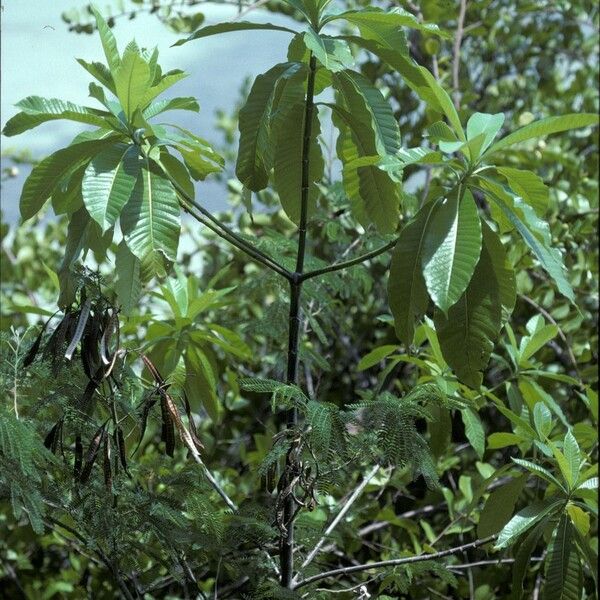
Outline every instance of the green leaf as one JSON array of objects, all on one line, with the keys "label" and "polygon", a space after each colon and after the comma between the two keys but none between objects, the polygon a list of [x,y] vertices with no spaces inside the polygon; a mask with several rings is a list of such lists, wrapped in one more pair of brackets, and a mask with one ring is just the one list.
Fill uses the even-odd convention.
[{"label": "green leaf", "polygon": [[33,168],[23,187],[20,200],[20,209],[23,220],[27,220],[39,212],[46,200],[50,197],[65,175],[83,165],[107,146],[115,142],[115,137],[111,137],[100,140],[91,140],[71,145],[56,152],[43,160]]},{"label": "green leaf", "polygon": [[175,98],[157,101],[151,104],[142,112],[145,119],[149,119],[157,115],[170,110],[186,110],[196,112],[200,110],[199,104],[195,98],[191,97],[182,97],[178,98]]},{"label": "green leaf", "polygon": [[496,281],[489,276],[492,271],[492,262],[487,249],[483,248],[474,273],[463,296],[448,311],[447,317],[438,309],[434,314],[434,320],[443,356],[460,381],[474,388],[478,388],[482,382],[482,371],[487,365],[496,340],[501,330],[502,316],[499,291]]},{"label": "green leaf", "polygon": [[519,445],[525,441],[523,437],[519,435],[513,433],[505,432],[493,432],[488,436],[487,441],[487,445],[488,449],[498,449],[513,445]]},{"label": "green leaf", "polygon": [[85,165],[74,170],[66,175],[59,185],[55,189],[52,194],[51,201],[55,215],[69,214],[74,212],[83,206],[82,193],[81,189],[83,176],[85,171]]},{"label": "green leaf", "polygon": [[[165,91],[182,79],[188,76],[186,73],[178,69],[170,71],[161,76],[158,82],[152,82],[152,75],[151,73],[149,81],[153,85],[147,89],[139,103],[140,108],[146,108],[147,106],[152,100]],[[192,107],[188,110],[194,110]]]},{"label": "green leaf", "polygon": [[174,179],[177,184],[189,198],[193,199],[195,195],[194,185],[190,178],[190,174],[185,164],[172,155],[165,149],[163,149],[160,154],[159,164],[168,175],[170,178]]},{"label": "green leaf", "polygon": [[147,160],[140,170],[136,183],[129,200],[123,209],[121,216],[121,225],[127,245],[133,254],[143,262],[148,261],[152,268],[160,275],[164,275],[165,271],[161,255],[171,262],[176,260],[180,228],[180,211],[176,193],[170,182],[153,171]]},{"label": "green leaf", "polygon": [[504,176],[510,188],[528,204],[532,207],[539,216],[543,216],[547,211],[549,199],[549,190],[541,178],[534,173],[530,171],[507,167],[496,167],[497,172]]},{"label": "green leaf", "polygon": [[[335,75],[333,81],[336,88],[342,96],[349,112],[353,118],[353,122],[360,121],[363,128],[369,122],[373,133],[373,138],[375,145],[374,151],[362,156],[377,154],[383,156],[387,154],[396,155],[400,149],[401,144],[399,127],[389,104],[378,89],[373,86],[365,77],[352,71],[344,71]],[[353,124],[349,126],[354,130]]]},{"label": "green leaf", "polygon": [[563,451],[569,470],[570,476],[569,478],[572,486],[576,486],[579,477],[582,459],[580,450],[576,439],[571,430],[569,430],[565,436],[563,446]]},{"label": "green leaf", "polygon": [[[291,220],[296,223],[300,223],[301,211],[302,181],[302,156],[304,133],[304,103],[293,106],[286,115],[287,127],[279,129],[274,140],[274,186],[279,196],[283,209]],[[319,190],[314,183],[322,179],[324,172],[324,160],[318,137],[320,130],[318,115],[315,110],[313,117],[309,155],[308,192],[308,201],[307,212],[308,218],[314,211],[319,194]]]},{"label": "green leaf", "polygon": [[388,285],[388,296],[390,308],[393,316],[396,333],[408,348],[412,343],[414,336],[414,322],[425,314],[429,301],[424,279],[421,270],[421,255],[428,223],[435,208],[435,203],[431,202],[423,207],[417,214],[413,220],[402,229],[392,255]]},{"label": "green leaf", "polygon": [[187,348],[184,358],[186,369],[186,376],[184,388],[192,403],[196,405],[201,404],[206,410],[209,416],[215,423],[219,422],[222,408],[216,393],[216,379],[209,361],[203,350],[195,344],[190,344]]},{"label": "green leaf", "polygon": [[[384,10],[374,7],[361,10],[352,10],[330,16],[325,19],[324,23],[342,19],[357,26],[362,36],[397,50],[403,46],[398,43],[403,39],[398,34],[401,27],[407,27],[418,30],[431,35],[436,35],[443,38],[450,38],[449,34],[441,30],[437,25],[420,21],[416,16],[402,8],[396,7],[389,10]],[[392,34],[397,34],[393,38]]]},{"label": "green leaf", "polygon": [[517,501],[527,481],[527,476],[523,475],[515,478],[511,478],[509,482],[491,492],[481,512],[477,529],[477,534],[479,538],[484,538],[497,533],[507,524],[513,513]]},{"label": "green leaf", "polygon": [[497,284],[501,303],[504,323],[508,320],[514,309],[517,295],[515,271],[509,261],[507,253],[499,237],[489,226],[484,220],[481,221],[482,231],[482,246],[487,252],[491,260],[492,272]]},{"label": "green leaf", "polygon": [[554,426],[552,418],[552,414],[549,409],[542,401],[535,404],[533,412],[533,418],[536,429],[542,441],[548,437]]},{"label": "green leaf", "polygon": [[131,119],[136,109],[143,107],[144,96],[149,90],[151,83],[151,77],[149,65],[143,58],[135,42],[131,42],[125,49],[119,68],[113,73],[117,95],[120,101],[127,118]]},{"label": "green leaf", "polygon": [[121,62],[115,38],[110,28],[98,10],[94,5],[90,5],[90,8],[95,18],[97,27],[107,62],[107,63],[113,76],[119,67]]},{"label": "green leaf", "polygon": [[104,64],[97,62],[92,62],[90,63],[82,59],[77,58],[77,62],[97,80],[114,94],[116,95],[116,91],[113,78],[111,72]]},{"label": "green leaf", "polygon": [[90,215],[100,226],[104,232],[114,225],[122,210],[128,200],[135,185],[140,169],[140,159],[138,147],[130,144],[116,144],[96,155],[86,168],[82,183],[82,192],[84,203]]},{"label": "green leaf", "polygon": [[125,315],[131,315],[138,306],[139,301],[141,294],[141,276],[140,271],[141,267],[139,259],[131,253],[124,240],[119,245],[117,249],[115,267],[117,276],[117,280],[115,284],[115,290],[122,309]]},{"label": "green leaf", "polygon": [[461,411],[461,415],[465,429],[465,434],[480,460],[482,459],[485,451],[485,432],[480,417],[474,410],[468,408]]},{"label": "green leaf", "polygon": [[239,21],[237,22],[230,22],[207,26],[199,29],[187,38],[180,39],[173,45],[178,46],[194,40],[218,34],[229,32],[252,30],[262,30],[283,31],[295,34],[295,31],[286,27],[275,25],[268,23],[256,23]]},{"label": "green leaf", "polygon": [[472,194],[460,185],[447,198],[438,203],[437,207],[431,218],[426,233],[422,258],[423,273],[429,294],[436,305],[445,313],[457,302],[467,288],[480,257],[482,242],[481,223]]},{"label": "green leaf", "polygon": [[361,157],[371,156],[376,153],[372,129],[356,115],[336,106],[332,115],[334,124],[340,132],[337,144],[338,155],[343,161],[343,185],[351,205],[352,213],[359,222],[365,226],[372,222],[381,233],[391,233],[395,231],[398,221],[398,210],[400,201],[398,186],[389,175],[374,165],[356,166],[356,160]]},{"label": "green leaf", "polygon": [[398,350],[398,345],[385,345],[376,348],[361,358],[357,366],[357,371],[363,371],[369,369],[394,352]]},{"label": "green leaf", "polygon": [[556,337],[558,333],[558,326],[551,324],[553,325],[546,325],[534,333],[531,337],[525,335],[521,340],[521,344],[519,350],[520,355],[519,360],[519,366],[526,366],[529,358],[530,358],[550,341]]},{"label": "green leaf", "polygon": [[69,221],[65,249],[64,257],[58,272],[60,284],[60,290],[58,302],[58,306],[62,309],[69,307],[75,300],[76,290],[74,280],[71,273],[71,268],[84,250],[86,246],[86,242],[90,221],[90,217],[84,207],[82,207],[75,212]]},{"label": "green leaf", "polygon": [[545,582],[542,594],[542,600],[580,600],[583,589],[583,577],[580,560],[575,546],[573,542],[573,528],[566,514],[563,513],[554,534],[546,561]]},{"label": "green leaf", "polygon": [[505,548],[513,544],[520,535],[524,533],[537,523],[547,515],[554,514],[558,509],[564,505],[563,501],[553,498],[549,498],[526,507],[517,513],[503,528],[500,533],[495,546],[498,549]]},{"label": "green leaf", "polygon": [[310,26],[304,34],[303,39],[306,46],[314,55],[321,64],[330,72],[338,72],[354,65],[354,58],[347,43],[344,40],[318,35]]},{"label": "green leaf", "polygon": [[459,118],[458,114],[450,97],[446,91],[441,86],[430,71],[424,66],[419,67],[420,73],[438,102],[439,106],[457,135],[461,140],[465,141],[466,137]]},{"label": "green leaf", "polygon": [[110,113],[52,98],[48,99],[37,96],[30,96],[20,101],[17,106],[23,110],[7,121],[2,133],[8,137],[16,135],[49,121],[64,119],[88,124],[100,127],[107,127],[106,117],[111,117]]},{"label": "green leaf", "polygon": [[482,182],[483,190],[498,206],[502,212],[519,232],[526,243],[534,253],[541,265],[554,280],[560,292],[570,300],[575,301],[574,294],[570,284],[566,278],[565,270],[560,253],[557,249],[550,246],[551,238],[548,225],[540,220],[529,206],[523,203],[520,198],[509,195],[503,188],[491,181],[487,180]]},{"label": "green leaf", "polygon": [[514,463],[524,468],[535,476],[540,478],[555,486],[560,490],[564,492],[566,491],[564,487],[556,477],[549,471],[540,465],[523,459],[511,458]]},{"label": "green leaf", "polygon": [[597,125],[599,121],[598,115],[593,113],[573,113],[560,116],[544,118],[523,127],[503,138],[490,147],[484,155],[486,157],[498,151],[520,142],[535,138],[544,137],[548,135],[578,128]]},{"label": "green leaf", "polygon": [[515,555],[515,561],[513,566],[512,585],[512,600],[521,600],[523,589],[523,580],[530,566],[530,558],[538,543],[547,525],[549,519],[545,518],[539,522],[539,524],[523,537],[518,546]]},{"label": "green leaf", "polygon": [[280,79],[291,78],[303,67],[300,63],[283,63],[277,65],[255,79],[244,107],[240,110],[239,119],[240,140],[236,168],[236,174],[241,183],[250,190],[257,192],[263,189],[268,185],[270,164],[269,119],[273,97],[277,83]]},{"label": "green leaf", "polygon": [[484,137],[481,144],[475,153],[471,156],[472,160],[476,160],[490,145],[504,124],[505,117],[504,113],[490,114],[475,112],[469,119],[466,130],[467,140],[472,140],[484,133]]}]

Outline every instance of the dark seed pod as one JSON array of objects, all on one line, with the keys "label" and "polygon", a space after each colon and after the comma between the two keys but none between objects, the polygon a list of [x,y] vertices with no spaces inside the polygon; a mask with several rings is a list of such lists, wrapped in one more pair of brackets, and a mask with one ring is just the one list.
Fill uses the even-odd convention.
[{"label": "dark seed pod", "polygon": [[91,301],[87,300],[81,309],[75,330],[70,342],[65,353],[65,357],[67,360],[71,360],[73,354],[84,333],[85,327],[90,314],[91,305]]},{"label": "dark seed pod", "polygon": [[140,429],[140,436],[139,441],[137,446],[130,456],[132,456],[136,453],[140,446],[143,440],[147,426],[147,423],[150,411],[157,401],[157,397],[153,394],[149,394],[143,402],[143,406],[142,411]]},{"label": "dark seed pod", "polygon": [[109,434],[104,436],[103,455],[103,465],[104,481],[106,488],[110,491],[112,487],[112,480],[111,457],[111,449],[110,438]]},{"label": "dark seed pod", "polygon": [[124,435],[122,429],[119,427],[117,427],[115,433],[115,437],[120,463],[124,470],[127,475],[130,476],[128,471],[126,455],[126,449]]},{"label": "dark seed pod", "polygon": [[39,350],[43,336],[51,319],[57,314],[56,311],[53,315],[46,320],[42,328],[24,359],[23,362],[23,367],[27,367],[31,365],[35,359]]},{"label": "dark seed pod", "polygon": [[44,440],[44,446],[49,449],[52,453],[56,453],[62,436],[62,430],[63,420],[59,419],[55,425],[51,429],[46,436]]},{"label": "dark seed pod", "polygon": [[85,463],[81,472],[80,483],[86,483],[90,477],[92,469],[102,442],[105,436],[105,425],[102,425],[96,432],[92,438],[88,447],[85,459]]},{"label": "dark seed pod", "polygon": [[98,383],[92,379],[88,383],[80,400],[79,404],[79,408],[84,414],[91,415],[93,411],[94,401],[94,393],[98,387]]}]

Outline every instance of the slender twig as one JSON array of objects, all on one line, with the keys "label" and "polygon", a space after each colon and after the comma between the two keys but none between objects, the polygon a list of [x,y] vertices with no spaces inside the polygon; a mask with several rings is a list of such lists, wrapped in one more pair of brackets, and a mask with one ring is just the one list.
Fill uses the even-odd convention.
[{"label": "slender twig", "polygon": [[318,276],[347,268],[364,262],[386,252],[394,247],[397,243],[397,239],[394,239],[383,246],[372,251],[347,261],[340,262],[318,269],[304,273],[300,278],[303,281]]},{"label": "slender twig", "polygon": [[[301,163],[301,199],[296,266],[295,270],[290,280],[290,302],[288,323],[289,324],[286,383],[291,384],[298,384],[298,361],[300,320],[300,304],[302,284],[301,276],[303,272],[306,248],[308,211],[310,153],[314,104],[314,92],[316,71],[317,65],[315,55],[310,54],[304,117],[304,126]],[[292,584],[293,569],[294,519],[296,514],[293,489],[284,502],[283,521],[286,531],[281,533],[280,547],[281,583],[283,587],[290,588]],[[287,415],[287,428],[292,428],[296,426],[298,418],[297,410],[293,408]],[[287,457],[293,456],[291,451]]]},{"label": "slender twig", "polygon": [[328,571],[303,579],[292,588],[297,589],[324,579],[335,576],[381,568],[431,560],[463,552],[468,549],[478,547],[492,541],[497,536],[493,535],[492,536],[432,554],[425,554],[409,557],[376,562],[371,563],[339,568]]},{"label": "slender twig", "polygon": [[464,29],[464,21],[465,19],[467,0],[460,0],[460,6],[454,43],[453,52],[452,72],[453,86],[453,98],[456,109],[460,108],[459,74],[460,64],[460,52]]},{"label": "slender twig", "polygon": [[[446,567],[450,570],[456,570],[458,571],[483,566],[501,565],[508,564],[513,564],[516,560],[513,558],[506,558],[502,559],[490,560],[485,560],[462,564],[457,565],[453,565]],[[544,557],[531,557],[529,562],[539,562],[544,560]]]},{"label": "slender twig", "polygon": [[[337,526],[346,514],[352,505],[360,495],[364,489],[379,470],[380,466],[376,464],[365,476],[361,482],[349,497],[339,512],[326,529],[323,535],[312,550],[308,555],[302,564],[302,569],[306,568],[312,561],[318,553],[328,537]],[[293,582],[297,581],[298,575],[296,575]]]},{"label": "slender twig", "polygon": [[572,364],[576,374],[579,376],[579,371],[577,361],[574,355],[571,347],[561,327],[548,311],[541,306],[531,298],[521,293],[517,293],[520,298],[533,307],[549,321],[557,327],[557,332],[564,344],[570,361]]},{"label": "slender twig", "polygon": [[271,269],[287,279],[291,280],[291,273],[270,256],[253,246],[230,228],[215,217],[205,208],[195,201],[169,173],[167,169],[163,168],[163,172],[173,186],[180,198],[180,202],[182,206],[190,215],[234,246],[241,250],[258,262]]}]

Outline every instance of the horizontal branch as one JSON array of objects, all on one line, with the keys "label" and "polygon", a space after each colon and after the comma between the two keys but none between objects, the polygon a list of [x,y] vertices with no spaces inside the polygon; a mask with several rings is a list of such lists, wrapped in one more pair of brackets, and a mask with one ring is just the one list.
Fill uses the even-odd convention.
[{"label": "horizontal branch", "polygon": [[292,589],[298,589],[305,586],[320,580],[335,576],[381,568],[431,560],[463,552],[468,549],[477,547],[485,544],[493,540],[497,536],[493,535],[482,539],[435,553],[388,560],[359,565],[354,565],[331,570],[304,579],[296,584]]},{"label": "horizontal branch", "polygon": [[[308,555],[301,566],[302,569],[306,568],[312,561],[318,553],[328,537],[343,518],[353,504],[371,480],[376,474],[381,466],[375,465],[366,475],[347,500],[339,512],[326,529],[323,535],[313,549]],[[296,581],[298,576],[296,576],[293,581]]]},{"label": "horizontal branch", "polygon": [[332,265],[304,273],[300,278],[302,281],[321,275],[337,271],[359,264],[376,257],[386,252],[394,247],[397,243],[397,239],[394,239],[383,246],[379,248],[349,260],[332,264]]},{"label": "horizontal branch", "polygon": [[179,196],[182,207],[193,217],[201,223],[206,226],[219,236],[248,255],[255,260],[274,271],[289,281],[293,278],[291,272],[281,265],[269,255],[254,247],[242,237],[214,216],[205,208],[195,201],[169,173],[163,168],[164,173],[171,183]]}]

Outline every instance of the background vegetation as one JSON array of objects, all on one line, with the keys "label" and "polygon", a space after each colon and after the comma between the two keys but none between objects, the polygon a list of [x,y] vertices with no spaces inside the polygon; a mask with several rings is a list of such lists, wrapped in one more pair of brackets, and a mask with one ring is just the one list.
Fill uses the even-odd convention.
[{"label": "background vegetation", "polygon": [[[417,327],[412,345],[398,341],[387,296],[389,254],[309,281],[304,288],[299,384],[307,397],[303,422],[322,466],[316,490],[305,480],[306,507],[296,519],[297,564],[304,579],[339,567],[345,572],[293,591],[281,589],[276,579],[281,521],[277,487],[289,441],[282,434],[281,407],[297,403],[298,389],[267,383],[284,379],[289,293],[284,282],[190,218],[184,218],[176,269],[167,276],[149,280],[141,294],[124,293],[127,277],[116,278],[120,249],[90,229],[86,260],[69,260],[67,217],[56,204],[19,227],[2,224],[2,406],[0,413],[0,594],[8,598],[219,597],[398,598],[585,598],[594,596],[597,547],[597,467],[598,155],[597,130],[589,127],[519,145],[503,156],[505,166],[537,173],[519,195],[547,195],[548,237],[561,252],[574,302],[563,296],[515,231],[499,229],[516,273],[516,306],[494,349],[481,386],[459,380],[441,350],[431,311]],[[455,100],[464,123],[473,112],[506,115],[501,136],[544,116],[598,112],[598,8],[591,2],[430,1],[380,4],[385,10],[400,6],[421,22],[437,24],[446,37],[418,28],[405,30],[409,56],[430,70]],[[239,112],[215,114],[225,170],[213,175],[228,192],[230,205],[219,218],[290,268],[296,253],[295,225],[281,208],[277,184],[250,196],[235,177]],[[311,270],[373,250],[387,240],[370,225],[358,227],[341,184],[335,130],[323,127],[320,138],[325,154],[320,203],[308,226]],[[63,359],[77,322],[57,328],[62,311],[42,329],[67,292],[107,325],[124,299],[118,347],[126,349],[115,385],[91,388],[85,361]],[[430,126],[440,119],[387,64],[354,46],[355,67],[384,94],[393,108],[405,148],[436,146]],[[122,47],[128,42],[127,19],[156,18],[185,37],[203,24],[204,2],[149,2],[144,0],[102,10]],[[176,435],[150,366],[157,365],[175,398],[186,395],[204,463],[239,510],[229,510]],[[439,166],[418,164],[405,168],[400,229],[447,180]],[[82,35],[96,33],[93,14],[77,9],[65,14],[65,26]],[[351,566],[436,553],[464,546],[465,551],[353,573]],[[303,19],[292,3],[273,1],[239,8],[249,20],[258,8]],[[372,428],[376,437],[342,447],[348,433]],[[2,177],[8,179],[28,156],[12,155]],[[336,2],[336,10],[362,8],[374,3]],[[240,90],[225,90],[244,103],[249,89],[240,82]],[[268,44],[279,43],[269,32],[248,32]],[[352,405],[360,405],[357,420],[342,420]],[[114,409],[120,426],[103,431]],[[561,542],[573,550],[559,557],[555,549]],[[479,208],[488,211],[482,195],[474,195]],[[427,440],[432,455],[423,453],[419,440]],[[562,513],[543,511],[560,504]],[[468,545],[501,534],[483,545]],[[31,348],[41,345],[35,361]],[[399,411],[394,399],[406,400]]]}]

